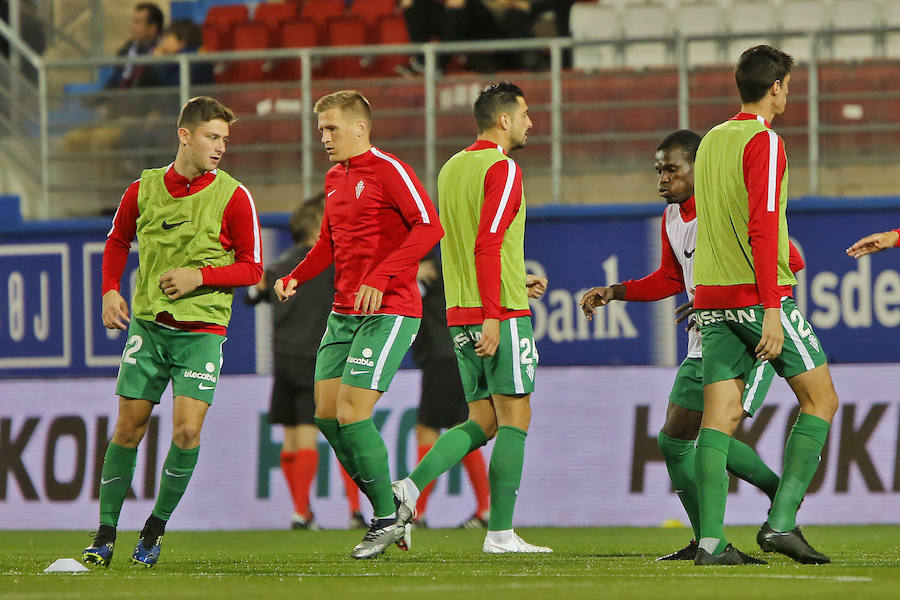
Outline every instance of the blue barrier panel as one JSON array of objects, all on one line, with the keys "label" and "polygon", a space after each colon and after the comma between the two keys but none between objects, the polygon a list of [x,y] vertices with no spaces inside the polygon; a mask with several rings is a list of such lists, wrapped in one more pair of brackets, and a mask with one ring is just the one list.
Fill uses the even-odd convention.
[{"label": "blue barrier panel", "polygon": [[[534,327],[542,365],[653,364],[683,357],[687,338],[681,328],[673,335],[670,315],[654,315],[653,304],[615,303],[597,313],[593,322],[586,322],[576,303],[585,288],[643,276],[655,269],[659,261],[659,219],[663,206],[657,203],[637,206],[591,207],[551,207],[530,210],[526,233],[526,261],[531,272],[548,276],[551,285],[543,298],[532,303]],[[110,222],[105,218],[72,221],[0,222],[0,376],[85,376],[115,374],[125,336],[108,331],[99,323],[102,249]],[[795,295],[798,305],[816,332],[832,362],[900,362],[900,344],[896,340],[896,328],[900,321],[900,250],[884,252],[855,262],[843,250],[861,236],[900,225],[900,198],[871,198],[852,200],[805,198],[790,201],[789,214],[790,235],[803,254],[808,267],[799,274]],[[241,301],[245,290],[236,290],[223,373],[251,373],[257,369],[255,312]],[[265,255],[269,261],[291,242],[286,232],[287,215],[263,215],[261,224],[270,230]],[[123,279],[123,290],[129,295],[136,260],[132,256]]]}]

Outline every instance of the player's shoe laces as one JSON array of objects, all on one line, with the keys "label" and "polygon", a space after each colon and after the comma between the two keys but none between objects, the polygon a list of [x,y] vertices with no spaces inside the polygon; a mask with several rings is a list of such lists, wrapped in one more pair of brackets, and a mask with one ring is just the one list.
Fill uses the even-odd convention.
[{"label": "player's shoe laces", "polygon": [[133,564],[140,564],[149,568],[155,565],[158,561],[161,549],[161,542],[164,536],[142,531],[140,538],[132,556]]},{"label": "player's shoe laces", "polygon": [[411,523],[415,518],[417,514],[416,505],[416,501],[407,492],[406,487],[403,481],[396,481],[391,484],[397,508],[397,519],[405,525]]},{"label": "player's shoe laces", "polygon": [[517,535],[513,533],[511,538],[505,541],[497,541],[491,539],[490,535],[486,536],[483,545],[483,552],[488,553],[553,553],[552,548],[529,544]]},{"label": "player's shoe laces", "polygon": [[82,562],[94,565],[100,565],[108,568],[113,557],[115,540],[96,532],[92,532],[91,535],[94,539],[93,543],[82,551]]},{"label": "player's shoe laces", "polygon": [[488,519],[481,516],[476,512],[470,517],[459,525],[458,528],[463,529],[486,529],[488,525]]},{"label": "player's shoe laces", "polygon": [[722,565],[767,564],[766,561],[750,556],[742,552],[729,543],[723,552],[718,554],[710,554],[702,548],[698,547],[694,564],[703,566]]},{"label": "player's shoe laces", "polygon": [[798,526],[788,532],[778,532],[772,529],[767,520],[761,527],[757,535],[757,541],[761,549],[765,552],[777,552],[785,555],[800,563],[807,564],[825,564],[830,563],[830,559],[810,546],[803,536]]},{"label": "player's shoe laces", "polygon": [[692,539],[688,545],[681,549],[666,555],[660,557],[654,560],[656,561],[692,560],[696,559],[698,547],[696,540]]},{"label": "player's shoe laces", "polygon": [[349,527],[349,529],[367,529],[368,526],[361,512],[359,511],[354,511],[351,516]]},{"label": "player's shoe laces", "polygon": [[356,559],[365,559],[377,557],[385,551],[387,547],[403,540],[408,525],[401,524],[399,520],[381,519],[377,520],[373,519],[371,525],[360,543],[353,548],[351,556]]},{"label": "player's shoe laces", "polygon": [[292,530],[300,530],[319,531],[322,529],[314,519],[314,515],[311,513],[305,517],[295,513],[292,518],[291,527]]}]

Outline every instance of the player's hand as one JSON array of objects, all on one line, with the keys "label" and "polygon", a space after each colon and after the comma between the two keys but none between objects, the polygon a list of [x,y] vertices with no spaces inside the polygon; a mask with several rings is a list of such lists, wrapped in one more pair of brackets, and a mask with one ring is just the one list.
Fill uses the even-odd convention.
[{"label": "player's hand", "polygon": [[847,248],[846,253],[850,256],[857,259],[867,254],[878,252],[884,249],[897,246],[899,236],[897,231],[887,231],[866,236]]},{"label": "player's hand", "polygon": [[592,320],[594,309],[597,307],[604,306],[614,299],[614,292],[612,287],[598,286],[600,287],[594,287],[584,293],[579,302],[582,309],[588,320]]},{"label": "player's hand", "polygon": [[481,337],[474,347],[477,356],[484,358],[495,355],[499,345],[500,329],[500,321],[497,319],[485,319],[482,325]]},{"label": "player's hand", "polygon": [[358,310],[363,314],[373,314],[380,309],[382,304],[383,292],[373,287],[363,284],[355,295],[354,310]]},{"label": "player's hand", "polygon": [[430,285],[438,276],[438,271],[433,261],[429,260],[424,260],[419,263],[416,279],[426,286]]},{"label": "player's hand", "polygon": [[526,283],[527,293],[529,298],[538,298],[542,296],[547,289],[548,279],[536,276],[531,274],[526,274]]},{"label": "player's hand", "polygon": [[112,329],[127,329],[127,325],[130,321],[129,310],[128,304],[118,291],[114,290],[109,290],[102,296],[102,321],[105,327]]},{"label": "player's hand", "polygon": [[677,307],[674,312],[675,316],[675,321],[673,322],[677,325],[688,319],[688,324],[684,330],[689,331],[693,328],[696,328],[696,321],[690,318],[695,312],[693,300],[689,300],[689,301]]},{"label": "player's hand", "polygon": [[286,288],[283,283],[282,278],[277,278],[274,286],[274,290],[279,302],[285,302],[296,293],[296,289],[298,285],[298,280],[295,278],[289,278]]},{"label": "player's hand", "polygon": [[202,274],[199,269],[180,267],[171,269],[159,277],[160,288],[170,299],[174,300],[182,297],[193,291],[202,284]]},{"label": "player's hand", "polygon": [[761,340],[756,347],[756,355],[759,360],[772,360],[778,357],[781,353],[784,341],[784,333],[780,318],[780,308],[767,308],[764,312]]}]

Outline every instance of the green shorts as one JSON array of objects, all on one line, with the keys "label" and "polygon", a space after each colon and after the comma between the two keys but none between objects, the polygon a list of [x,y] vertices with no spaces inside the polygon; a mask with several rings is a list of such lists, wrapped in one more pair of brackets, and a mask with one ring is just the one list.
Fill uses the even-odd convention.
[{"label": "green shorts", "polygon": [[533,392],[535,372],[538,364],[538,352],[534,341],[530,317],[524,316],[500,321],[500,340],[495,356],[483,358],[477,355],[474,348],[475,344],[481,337],[481,325],[452,326],[450,329],[466,399],[470,402],[487,398],[492,394],[515,395],[529,394]]},{"label": "green shorts", "polygon": [[[756,361],[755,349],[761,338],[764,310],[761,305],[732,309],[700,309],[695,314],[702,334],[703,354],[703,379],[705,384],[732,379],[745,379]],[[817,337],[791,298],[784,298],[781,308],[781,321],[784,334],[784,344],[781,354],[770,362],[776,373],[782,377],[789,378],[825,364],[827,360]]]},{"label": "green shorts", "polygon": [[[704,411],[703,392],[702,368],[703,358],[686,358],[678,370],[669,398],[671,403],[684,408],[700,412]],[[757,361],[748,375],[744,378],[746,382],[742,400],[743,410],[752,418],[758,408],[762,405],[775,374],[774,368],[767,361]]]},{"label": "green shorts", "polygon": [[128,398],[143,399],[158,404],[168,382],[172,381],[173,395],[197,399],[211,405],[222,363],[222,347],[226,338],[218,334],[199,332],[190,332],[171,329],[149,321],[133,318],[129,326],[128,337],[121,360],[116,389],[118,395]]},{"label": "green shorts", "polygon": [[326,330],[317,352],[315,374],[316,381],[341,377],[342,383],[359,388],[386,391],[403,358],[416,336],[421,320],[417,318],[388,314],[366,315],[346,315],[332,312],[328,318]]}]

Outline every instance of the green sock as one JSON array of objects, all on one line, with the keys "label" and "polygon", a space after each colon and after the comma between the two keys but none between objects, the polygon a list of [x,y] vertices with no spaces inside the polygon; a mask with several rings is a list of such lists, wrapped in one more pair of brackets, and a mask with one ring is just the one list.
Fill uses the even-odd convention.
[{"label": "green sock", "polygon": [[489,469],[490,499],[489,531],[503,531],[511,529],[514,509],[523,468],[525,443],[527,432],[515,427],[503,425],[499,427],[491,457]]},{"label": "green sock", "polygon": [[727,465],[727,470],[731,473],[761,490],[773,501],[780,481],[779,477],[764,463],[755,450],[748,445],[732,437],[732,442],[728,452]]},{"label": "green sock", "polygon": [[661,431],[657,438],[659,448],[664,458],[669,475],[676,492],[687,514],[693,530],[695,540],[700,540],[700,524],[699,507],[697,495],[694,440],[683,440],[670,437]]},{"label": "green sock", "polygon": [[340,438],[339,433],[340,427],[337,419],[327,419],[314,417],[314,421],[322,433],[333,449],[338,460],[350,477],[359,485],[358,472],[353,462],[352,454],[345,449]]},{"label": "green sock", "polygon": [[798,507],[819,465],[821,452],[828,434],[830,424],[818,417],[800,412],[790,434],[785,447],[783,475],[774,499],[768,522],[774,531],[790,531],[796,527],[795,518]]},{"label": "green sock", "polygon": [[479,448],[487,443],[487,437],[484,431],[475,421],[468,420],[444,432],[422,459],[409,476],[419,490],[423,489],[443,473],[458,463],[473,450]]},{"label": "green sock", "polygon": [[101,481],[99,497],[100,509],[100,524],[116,527],[123,503],[130,488],[136,464],[137,448],[127,448],[110,442],[105,455],[101,473]]},{"label": "green sock", "polygon": [[[726,467],[728,453],[732,437],[722,432],[708,428],[701,428],[697,439],[696,458],[696,476],[700,517],[700,526],[701,536],[697,543],[710,554],[717,554],[723,551],[727,545],[723,527],[725,510],[729,483]],[[715,548],[711,545],[714,540]]]},{"label": "green sock", "polygon": [[375,518],[387,517],[396,512],[391,484],[387,448],[372,419],[373,418],[341,426],[339,430],[339,437],[343,446],[352,457],[353,462],[358,470],[359,479],[364,486],[363,490],[371,502]]},{"label": "green sock", "polygon": [[168,453],[163,465],[163,471],[161,476],[160,489],[154,508],[151,514],[156,517],[165,521],[169,520],[172,513],[182,497],[190,480],[198,459],[199,451],[199,446],[191,449],[181,449],[172,442]]}]

